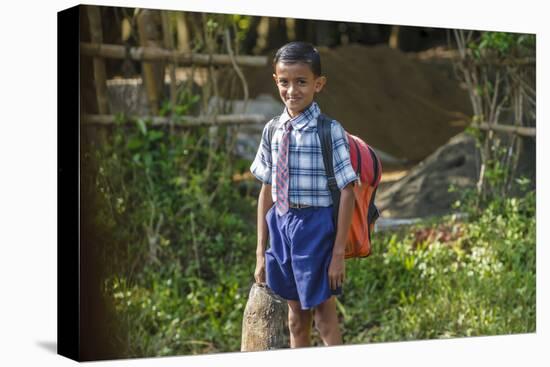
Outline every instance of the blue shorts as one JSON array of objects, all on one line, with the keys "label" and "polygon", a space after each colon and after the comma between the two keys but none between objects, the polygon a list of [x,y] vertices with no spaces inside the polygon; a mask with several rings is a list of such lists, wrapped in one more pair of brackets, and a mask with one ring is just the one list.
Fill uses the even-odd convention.
[{"label": "blue shorts", "polygon": [[266,266],[266,278],[267,284],[273,291],[284,299],[300,301],[302,309],[310,309],[322,303],[332,296],[341,294],[341,288],[331,291],[328,274],[336,232],[333,217],[333,207],[311,207],[299,209],[291,208],[281,217],[276,211],[274,204],[266,214],[270,240],[270,248],[265,252]]}]

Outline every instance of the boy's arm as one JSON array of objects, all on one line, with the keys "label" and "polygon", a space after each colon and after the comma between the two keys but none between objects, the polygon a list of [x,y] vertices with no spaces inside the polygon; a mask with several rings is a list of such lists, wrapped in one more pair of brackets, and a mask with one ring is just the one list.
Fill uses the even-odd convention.
[{"label": "boy's arm", "polygon": [[354,206],[354,198],[353,187],[354,183],[351,183],[341,190],[341,195],[339,207],[338,219],[335,243],[333,250],[333,255],[344,257],[346,244],[351,223]]},{"label": "boy's arm", "polygon": [[354,207],[354,202],[353,183],[357,181],[358,177],[351,163],[349,144],[345,131],[341,125],[337,122],[333,121],[331,127],[331,131],[333,151],[333,162],[335,178],[340,189],[341,193],[338,216],[337,231],[333,251],[333,255],[331,263],[329,267],[329,279],[331,284],[331,288],[336,289],[344,282],[345,272],[345,263],[344,265],[346,243]]},{"label": "boy's arm", "polygon": [[329,275],[330,287],[333,289],[340,287],[343,283],[345,279],[345,251],[348,234],[350,228],[352,216],[354,208],[354,196],[353,189],[354,183],[350,183],[341,190],[336,237],[333,249],[332,258],[329,268]]},{"label": "boy's arm", "polygon": [[263,183],[260,192],[258,199],[257,216],[258,214],[257,223],[257,232],[256,267],[254,276],[257,283],[265,283],[265,253],[268,236],[268,226],[265,218],[268,210],[270,209],[273,203],[271,192],[272,185]]}]

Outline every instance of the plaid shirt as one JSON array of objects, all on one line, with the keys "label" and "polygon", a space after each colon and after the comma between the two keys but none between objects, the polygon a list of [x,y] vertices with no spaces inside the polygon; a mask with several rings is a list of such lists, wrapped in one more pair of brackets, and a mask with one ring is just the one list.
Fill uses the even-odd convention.
[{"label": "plaid shirt", "polygon": [[[274,119],[270,120],[263,129],[262,137],[258,151],[250,169],[253,175],[265,184],[272,184],[272,199],[276,202],[276,180],[278,149],[284,130],[284,123],[289,120],[293,128],[290,135],[289,148],[289,203],[324,207],[332,205],[332,199],[328,188],[325,168],[323,160],[321,147],[317,131],[317,118],[321,112],[315,101],[310,106],[297,116],[292,119],[286,109],[279,118],[279,122],[272,136],[271,151],[268,132],[270,124],[274,123]],[[340,190],[358,179],[350,161],[349,146],[344,130],[339,122],[332,120],[331,125],[331,130],[333,150],[333,165],[337,185]]]}]

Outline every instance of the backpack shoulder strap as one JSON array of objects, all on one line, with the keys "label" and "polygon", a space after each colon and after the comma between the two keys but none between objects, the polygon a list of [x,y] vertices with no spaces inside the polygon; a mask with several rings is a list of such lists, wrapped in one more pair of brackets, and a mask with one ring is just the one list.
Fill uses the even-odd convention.
[{"label": "backpack shoulder strap", "polygon": [[331,126],[331,119],[327,116],[321,113],[319,116],[317,123],[317,130],[319,137],[321,146],[322,154],[326,172],[328,179],[328,185],[330,190],[338,189],[335,178],[334,171],[332,155],[333,155],[332,145]]},{"label": "backpack shoulder strap", "polygon": [[331,130],[331,125],[332,119],[322,113],[318,116],[317,123],[317,133],[318,133],[321,146],[322,154],[325,167],[327,178],[328,187],[332,197],[334,213],[333,214],[335,227],[337,226],[340,197],[340,192],[335,177],[333,163],[333,152]]}]

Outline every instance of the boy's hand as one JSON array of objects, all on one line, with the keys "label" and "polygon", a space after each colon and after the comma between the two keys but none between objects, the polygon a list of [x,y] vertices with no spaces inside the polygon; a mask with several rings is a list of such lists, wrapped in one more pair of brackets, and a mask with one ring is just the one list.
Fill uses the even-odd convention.
[{"label": "boy's hand", "polygon": [[265,283],[265,257],[263,256],[257,256],[256,266],[254,276],[257,284],[258,283]]},{"label": "boy's hand", "polygon": [[344,255],[336,255],[334,253],[329,266],[328,276],[329,274],[330,289],[335,290],[343,285],[345,278],[345,266]]},{"label": "boy's hand", "polygon": [[271,193],[272,189],[271,185],[263,183],[258,199],[257,218],[257,225],[258,239],[256,253],[256,268],[254,274],[255,279],[257,283],[265,283],[266,274],[265,273],[265,254],[268,237],[268,226],[265,218],[268,211],[273,204]]}]

